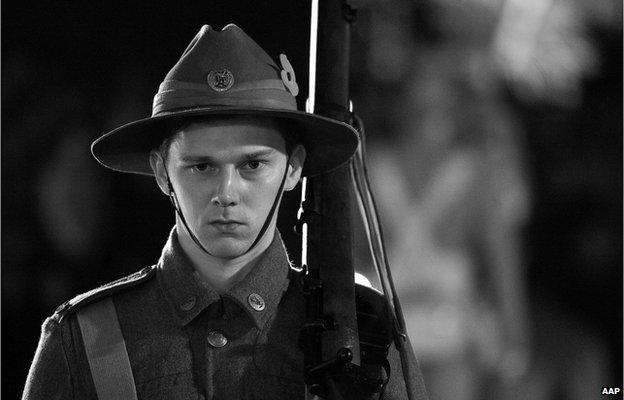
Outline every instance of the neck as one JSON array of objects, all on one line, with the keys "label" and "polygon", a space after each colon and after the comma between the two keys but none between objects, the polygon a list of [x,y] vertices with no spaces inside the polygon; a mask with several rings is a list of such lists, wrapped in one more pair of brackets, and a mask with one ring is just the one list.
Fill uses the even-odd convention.
[{"label": "neck", "polygon": [[176,228],[180,245],[183,250],[191,262],[195,270],[210,287],[220,293],[224,293],[236,283],[242,280],[253,268],[257,263],[259,259],[272,242],[275,232],[275,220],[266,231],[263,236],[251,250],[233,259],[227,259],[216,257],[206,253],[195,244],[182,224],[181,221],[177,221]]}]

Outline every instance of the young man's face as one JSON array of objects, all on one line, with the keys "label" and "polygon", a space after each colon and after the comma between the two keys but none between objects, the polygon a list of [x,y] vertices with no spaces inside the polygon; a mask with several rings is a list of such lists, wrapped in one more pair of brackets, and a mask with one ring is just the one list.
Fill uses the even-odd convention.
[{"label": "young man's face", "polygon": [[[232,259],[245,253],[255,240],[270,211],[285,173],[287,172],[284,189],[289,190],[295,187],[300,177],[305,154],[303,146],[296,146],[289,161],[286,154],[285,142],[276,124],[269,121],[242,117],[223,121],[203,122],[190,125],[174,135],[167,156],[166,167],[180,207],[190,228],[210,254],[223,259]],[[158,153],[152,152],[151,161],[159,186],[165,193],[169,194],[164,161]],[[181,235],[189,235],[180,225],[177,233]],[[267,232],[274,228],[275,216]]]}]

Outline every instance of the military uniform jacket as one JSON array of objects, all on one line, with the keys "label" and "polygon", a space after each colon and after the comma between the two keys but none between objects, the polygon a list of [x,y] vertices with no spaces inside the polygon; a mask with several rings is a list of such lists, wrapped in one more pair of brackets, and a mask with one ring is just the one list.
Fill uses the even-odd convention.
[{"label": "military uniform jacket", "polygon": [[[27,379],[23,399],[97,399],[76,313],[77,309],[88,307],[104,297],[112,297],[127,350],[135,383],[138,399],[272,399],[304,399],[303,355],[298,345],[298,335],[305,317],[305,303],[297,274],[291,270],[287,254],[278,233],[253,270],[226,293],[221,295],[203,283],[181,248],[174,228],[157,264],[128,277],[77,297],[59,308],[54,315],[44,322],[38,348]],[[391,345],[390,364],[392,372],[384,399],[407,398],[402,380],[401,368],[396,351]],[[420,376],[417,383],[424,390]]]}]

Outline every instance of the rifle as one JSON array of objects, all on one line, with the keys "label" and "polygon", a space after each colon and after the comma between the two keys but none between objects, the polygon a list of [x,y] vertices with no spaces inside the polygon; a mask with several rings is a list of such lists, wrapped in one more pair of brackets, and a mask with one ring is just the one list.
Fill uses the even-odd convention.
[{"label": "rifle", "polygon": [[[355,126],[360,134],[361,143],[357,153],[349,164],[317,177],[304,179],[302,183],[302,197],[298,226],[302,239],[303,288],[306,299],[306,321],[301,332],[300,341],[304,354],[305,379],[308,396],[314,395],[329,399],[355,399],[368,398],[377,392],[381,398],[390,373],[386,357],[392,340],[400,354],[402,370],[409,399],[426,398],[424,390],[415,386],[415,382],[420,379],[414,354],[407,335],[400,304],[392,280],[374,200],[369,184],[365,163],[364,126],[353,112],[349,97],[349,58],[351,26],[356,18],[356,12],[348,0],[312,0],[310,38],[309,89],[306,111],[335,119]],[[370,305],[375,303],[372,292],[355,291],[352,249],[352,216],[353,193],[364,219],[368,242],[384,293],[381,300],[385,307],[368,310],[356,309],[356,295]],[[378,368],[363,367],[362,359],[373,362]],[[377,336],[370,331],[371,324],[378,332]],[[368,325],[367,333],[360,331],[363,325]],[[323,83],[317,90],[316,81]],[[387,371],[383,378],[382,368]]]}]

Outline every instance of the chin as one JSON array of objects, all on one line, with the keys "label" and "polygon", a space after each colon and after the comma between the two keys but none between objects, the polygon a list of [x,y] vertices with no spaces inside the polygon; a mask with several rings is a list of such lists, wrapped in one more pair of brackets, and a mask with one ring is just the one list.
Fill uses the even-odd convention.
[{"label": "chin", "polygon": [[213,256],[224,259],[233,259],[238,257],[242,255],[246,252],[250,245],[245,242],[247,241],[241,241],[230,238],[220,239],[213,239],[210,243],[208,250]]}]

